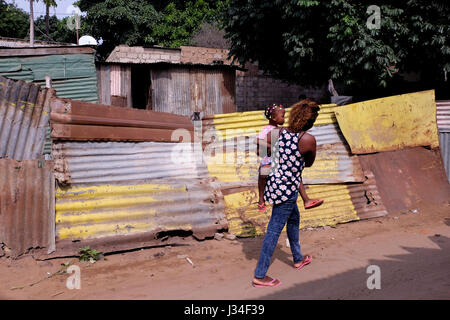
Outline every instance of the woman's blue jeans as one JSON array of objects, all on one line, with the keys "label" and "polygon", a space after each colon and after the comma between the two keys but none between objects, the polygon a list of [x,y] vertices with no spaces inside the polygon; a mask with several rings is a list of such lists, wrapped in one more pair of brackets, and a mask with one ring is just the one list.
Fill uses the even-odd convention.
[{"label": "woman's blue jeans", "polygon": [[300,216],[297,204],[298,191],[290,199],[278,205],[273,205],[272,215],[268,225],[261,249],[260,257],[257,264],[254,276],[260,279],[264,278],[270,265],[270,262],[281,232],[286,224],[287,223],[286,229],[291,249],[293,256],[294,264],[304,260],[300,250],[299,235]]}]

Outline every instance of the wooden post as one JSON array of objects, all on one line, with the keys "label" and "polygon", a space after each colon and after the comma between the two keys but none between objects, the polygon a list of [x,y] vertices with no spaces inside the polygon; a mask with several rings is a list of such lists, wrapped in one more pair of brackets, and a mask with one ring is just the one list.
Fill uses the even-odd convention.
[{"label": "wooden post", "polygon": [[52,80],[50,75],[46,75],[45,78],[46,84],[46,88],[52,88]]},{"label": "wooden post", "polygon": [[34,45],[34,19],[33,4],[33,0],[30,0],[30,46],[33,47]]}]

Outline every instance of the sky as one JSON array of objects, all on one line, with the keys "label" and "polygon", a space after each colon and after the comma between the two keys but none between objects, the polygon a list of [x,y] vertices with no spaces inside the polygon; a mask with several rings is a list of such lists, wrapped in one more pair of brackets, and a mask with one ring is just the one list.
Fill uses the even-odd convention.
[{"label": "sky", "polygon": [[[50,15],[56,15],[60,20],[66,16],[70,15],[69,13],[71,12],[69,8],[76,0],[56,0],[57,5],[56,9],[55,7],[50,8]],[[42,0],[38,1],[34,0],[34,12],[35,18],[42,15],[45,15],[45,5]],[[29,0],[6,0],[7,3],[14,3],[18,7],[29,13],[30,9]]]}]

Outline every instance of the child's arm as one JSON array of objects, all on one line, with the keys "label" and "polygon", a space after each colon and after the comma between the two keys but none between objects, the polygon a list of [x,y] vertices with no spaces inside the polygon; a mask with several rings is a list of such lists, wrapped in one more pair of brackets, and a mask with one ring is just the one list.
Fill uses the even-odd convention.
[{"label": "child's arm", "polygon": [[310,200],[309,197],[308,197],[303,184],[302,180],[301,179],[299,186],[299,192],[304,203],[309,201]]}]

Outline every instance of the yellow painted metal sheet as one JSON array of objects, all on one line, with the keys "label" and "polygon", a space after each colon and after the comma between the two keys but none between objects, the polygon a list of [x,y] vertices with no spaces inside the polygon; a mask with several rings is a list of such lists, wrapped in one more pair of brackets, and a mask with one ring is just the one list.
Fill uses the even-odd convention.
[{"label": "yellow painted metal sheet", "polygon": [[436,118],[435,95],[433,90],[424,91],[371,100],[343,106],[335,109],[336,118],[353,154],[360,154],[401,149],[406,147],[425,146],[435,147],[439,146]]},{"label": "yellow painted metal sheet", "polygon": [[154,232],[178,230],[193,231],[199,230],[204,231],[210,229],[211,236],[219,228],[223,228],[223,206],[215,193],[214,187],[205,181],[197,181],[162,181],[158,183],[147,183],[132,181],[126,184],[113,184],[79,185],[64,188],[58,187],[56,194],[56,233],[58,239],[88,239],[128,235],[145,232],[150,233]]},{"label": "yellow painted metal sheet", "polygon": [[[220,114],[209,117],[205,117],[203,121],[203,126],[207,129],[211,129],[216,130],[216,134],[219,139],[229,139],[235,137],[246,135],[250,136],[258,134],[264,126],[268,125],[268,121],[264,116],[262,109],[261,111],[256,111]],[[332,124],[337,122],[334,114],[334,110],[337,105],[333,104],[320,105],[319,115],[314,125],[317,126]],[[287,125],[291,108],[287,108],[285,117]]]},{"label": "yellow painted metal sheet", "polygon": [[[319,146],[314,166],[305,168],[302,175],[305,184],[321,184],[332,183],[355,182],[361,182],[365,179],[357,157],[350,157],[346,147],[342,144],[333,144],[320,147]],[[206,157],[206,162],[210,176],[215,177],[223,185],[250,185],[257,184],[259,163],[255,153],[238,151],[232,151],[221,153],[216,153],[214,156]]]},{"label": "yellow painted metal sheet", "polygon": [[[300,229],[308,227],[316,227],[360,220],[351,199],[350,191],[348,185],[339,184],[335,185],[320,185],[308,186],[307,193],[310,198],[325,199],[323,206],[307,210],[303,210],[303,203],[300,196],[297,202],[299,207],[301,217],[300,222]],[[229,225],[229,232],[242,237],[247,237],[261,235],[265,233],[265,229],[270,218],[272,209],[269,205],[266,212],[260,212],[257,208],[258,193],[256,188],[229,194],[224,196],[225,200],[225,211]]]}]

